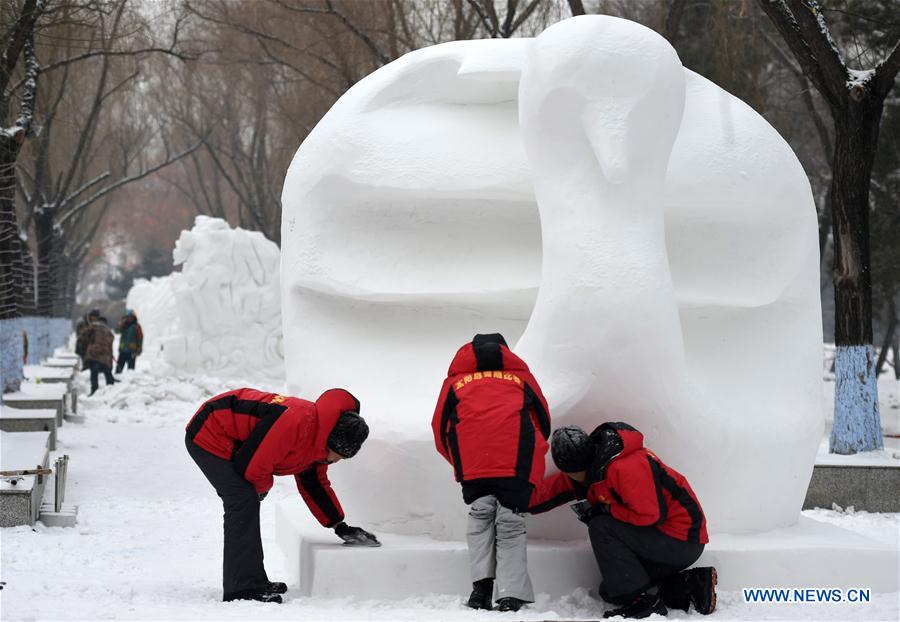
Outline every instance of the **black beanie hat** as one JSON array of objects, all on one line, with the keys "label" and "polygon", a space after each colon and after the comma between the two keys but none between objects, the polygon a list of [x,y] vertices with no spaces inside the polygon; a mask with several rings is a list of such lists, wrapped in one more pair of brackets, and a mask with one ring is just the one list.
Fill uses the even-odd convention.
[{"label": "black beanie hat", "polygon": [[563,472],[570,473],[582,471],[586,471],[592,462],[594,455],[594,448],[587,434],[580,428],[576,426],[565,426],[554,431],[551,438],[551,452],[555,465]]},{"label": "black beanie hat", "polygon": [[344,458],[352,458],[360,449],[363,443],[368,437],[369,429],[365,421],[356,411],[343,411],[329,436],[327,442],[327,447],[339,454]]}]

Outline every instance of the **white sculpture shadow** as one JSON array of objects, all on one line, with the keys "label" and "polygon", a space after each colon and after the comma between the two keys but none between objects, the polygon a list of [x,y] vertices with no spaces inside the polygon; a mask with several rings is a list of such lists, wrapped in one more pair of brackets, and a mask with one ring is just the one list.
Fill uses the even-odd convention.
[{"label": "white sculpture shadow", "polygon": [[[455,349],[478,332],[502,331],[528,363],[549,398],[555,427],[574,422],[589,428],[608,419],[629,421],[645,433],[648,446],[689,478],[701,499],[712,533],[761,531],[797,521],[821,432],[821,341],[815,213],[807,179],[791,149],[765,121],[739,100],[682,67],[671,45],[649,29],[615,17],[591,16],[562,21],[532,40],[454,42],[410,53],[362,80],[340,99],[300,147],[288,173],[283,193],[282,276],[286,366],[289,390],[311,396],[331,386],[345,386],[360,398],[373,435],[353,462],[333,471],[336,488],[350,515],[395,532],[461,538],[465,509],[451,470],[434,451],[429,422],[441,381]],[[555,537],[584,536],[571,519],[558,513],[532,523],[531,534]]]}]

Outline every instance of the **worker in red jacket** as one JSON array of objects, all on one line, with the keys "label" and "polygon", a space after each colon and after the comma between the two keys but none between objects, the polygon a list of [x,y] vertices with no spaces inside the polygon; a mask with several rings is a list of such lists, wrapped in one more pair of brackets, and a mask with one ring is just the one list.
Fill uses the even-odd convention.
[{"label": "worker in red jacket", "polygon": [[568,426],[554,431],[551,442],[552,458],[561,472],[547,478],[533,496],[529,512],[540,513],[574,499],[583,499],[572,507],[588,526],[591,543],[603,577],[599,592],[603,599],[621,607],[605,613],[605,617],[644,618],[654,613],[667,614],[667,607],[688,610],[691,603],[702,614],[712,613],[716,603],[716,571],[713,567],[686,569],[699,558],[708,540],[705,516],[696,495],[684,476],[668,466],[643,445],[643,435],[627,423],[607,422],[595,429],[589,436],[578,426]]},{"label": "worker in red jacket", "polygon": [[478,335],[456,353],[440,392],[432,423],[436,449],[453,467],[456,480],[461,483],[464,502],[469,505],[467,537],[473,585],[468,607],[491,610],[495,577],[498,584],[498,609],[516,611],[525,603],[535,600],[527,570],[525,516],[534,487],[542,481],[550,427],[549,409],[538,385],[524,362],[509,350],[501,334]]},{"label": "worker in red jacket", "polygon": [[314,403],[303,399],[243,388],[221,394],[204,403],[186,426],[186,444],[188,452],[222,499],[224,506],[224,551],[223,584],[224,600],[254,600],[280,603],[285,583],[270,582],[264,568],[259,521],[260,503],[272,487],[275,475],[294,475],[299,492],[317,520],[349,544],[378,545],[377,539],[367,531],[344,524],[344,514],[327,476],[328,466],[355,455],[368,435],[367,423],[359,416],[360,402],[344,389],[328,389]]}]

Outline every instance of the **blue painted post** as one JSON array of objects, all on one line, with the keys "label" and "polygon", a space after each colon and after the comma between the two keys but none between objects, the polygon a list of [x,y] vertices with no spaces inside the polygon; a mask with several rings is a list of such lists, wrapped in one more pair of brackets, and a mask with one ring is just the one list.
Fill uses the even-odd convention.
[{"label": "blue painted post", "polygon": [[875,373],[876,351],[873,345],[857,345],[853,346],[837,346],[835,364],[835,411],[830,443],[830,452],[840,454],[852,454],[863,451],[870,451],[883,448],[883,440],[881,428],[877,387],[877,379]]},{"label": "blue painted post", "polygon": [[18,391],[23,378],[23,358],[24,352],[22,334],[22,323],[20,318],[0,319],[0,393]]}]

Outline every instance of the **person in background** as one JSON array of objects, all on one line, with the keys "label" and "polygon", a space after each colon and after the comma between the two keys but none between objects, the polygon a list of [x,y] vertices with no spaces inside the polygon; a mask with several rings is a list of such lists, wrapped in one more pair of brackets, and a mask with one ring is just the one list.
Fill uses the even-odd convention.
[{"label": "person in background", "polygon": [[92,309],[89,313],[81,318],[76,325],[76,339],[75,352],[81,359],[83,368],[86,368],[87,364],[85,360],[85,356],[89,342],[87,334],[91,327],[91,324],[100,317],[100,311],[97,309]]},{"label": "person in background", "polygon": [[119,353],[116,369],[117,374],[121,373],[127,363],[129,369],[134,370],[136,359],[142,352],[143,334],[142,329],[133,310],[126,310],[126,312],[117,325],[117,330],[120,334]]},{"label": "person in background", "polygon": [[538,384],[523,361],[508,349],[505,339],[499,334],[478,335],[459,349],[452,361],[440,392],[432,423],[436,449],[453,467],[456,480],[461,484],[463,500],[469,505],[467,539],[473,588],[467,606],[476,609],[491,609],[496,578],[498,610],[518,611],[523,605],[534,601],[534,594],[527,568],[527,540],[525,516],[534,487],[542,481],[550,431],[549,408]]},{"label": "person in background", "polygon": [[114,384],[115,380],[112,375],[113,353],[114,336],[112,330],[108,327],[106,318],[101,316],[92,322],[85,334],[87,341],[87,345],[84,360],[90,370],[91,386],[90,397],[99,389],[99,373],[103,374],[107,386]]},{"label": "person in background", "polygon": [[320,525],[332,529],[347,545],[381,546],[374,535],[358,527],[348,526],[344,521],[344,513],[328,479],[329,466],[354,456],[368,436],[368,426],[359,414],[360,402],[345,389],[332,389],[325,392],[314,402],[295,397],[263,392],[252,388],[241,388],[213,397],[202,405],[187,425],[185,442],[188,453],[215,489],[224,506],[223,601],[246,600],[280,603],[287,584],[270,581],[264,568],[259,516],[260,504],[274,484],[274,475],[293,475],[300,494]]},{"label": "person in background", "polygon": [[627,423],[607,422],[596,428],[589,436],[578,426],[567,426],[554,432],[551,441],[551,455],[560,472],[546,479],[533,498],[529,512],[540,513],[573,499],[585,499],[572,507],[588,527],[589,536],[603,579],[599,591],[602,599],[619,607],[605,613],[603,617],[645,618],[655,613],[666,615],[668,607],[687,611],[691,603],[701,615],[715,611],[717,573],[714,567],[687,568],[698,560],[708,540],[706,520],[696,495],[685,478],[643,445],[643,435]]}]

